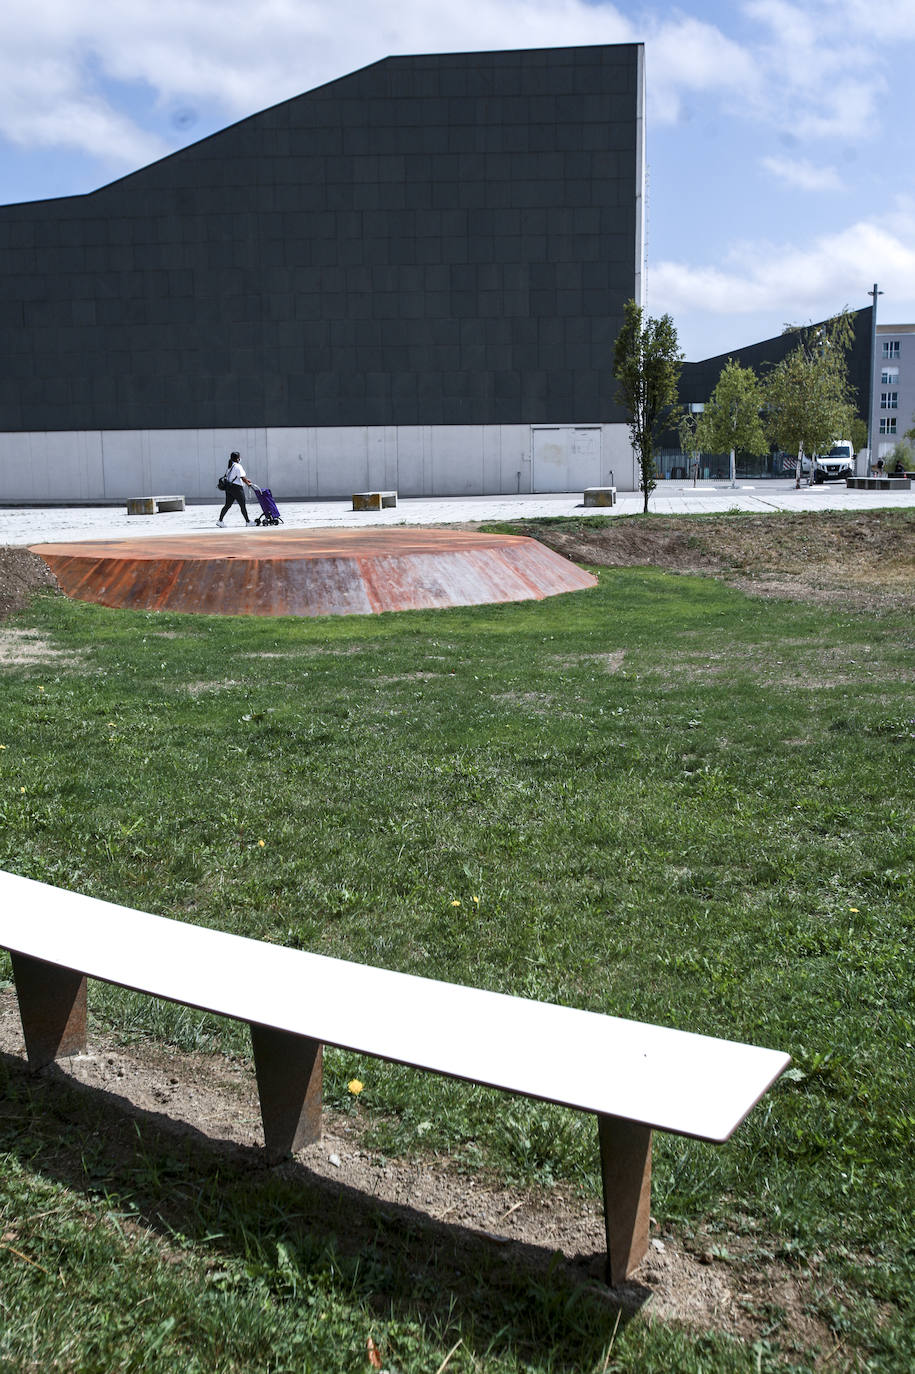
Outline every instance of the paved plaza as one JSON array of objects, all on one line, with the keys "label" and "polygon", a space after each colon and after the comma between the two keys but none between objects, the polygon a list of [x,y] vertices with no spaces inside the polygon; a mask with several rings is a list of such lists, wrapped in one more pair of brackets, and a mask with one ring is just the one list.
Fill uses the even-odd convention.
[{"label": "paved plaza", "polygon": [[[397,508],[369,513],[355,513],[349,500],[284,502],[281,492],[276,494],[286,529],[358,528],[399,525],[422,526],[542,517],[584,515],[612,519],[641,512],[644,499],[640,493],[621,493],[614,508],[584,508],[582,492],[483,496],[400,498]],[[237,508],[230,510],[225,531],[217,529],[216,522],[221,503],[217,492],[213,503],[188,506],[184,512],[128,517],[125,505],[97,507],[0,508],[0,545],[19,545],[53,541],[187,534],[225,537],[232,529],[242,538],[256,539],[263,531],[254,527],[246,533]],[[915,506],[915,491],[889,493],[848,490],[843,482],[796,489],[792,479],[751,481],[733,488],[725,483],[707,483],[694,486],[662,481],[650,498],[649,511],[665,515],[721,513],[736,510],[751,512],[840,510],[854,511]],[[255,499],[248,506],[253,516],[260,513]]]}]

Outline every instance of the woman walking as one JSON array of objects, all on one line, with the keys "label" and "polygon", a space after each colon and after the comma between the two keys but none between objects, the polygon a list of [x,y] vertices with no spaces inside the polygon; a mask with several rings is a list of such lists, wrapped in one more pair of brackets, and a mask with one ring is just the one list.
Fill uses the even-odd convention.
[{"label": "woman walking", "polygon": [[243,483],[249,487],[254,486],[247,477],[245,471],[240,462],[240,455],[237,451],[233,451],[230,456],[230,460],[225,476],[226,486],[225,490],[226,500],[218,518],[217,525],[223,528],[226,515],[233,504],[238,504],[246,525],[250,526],[250,520],[247,513]]}]

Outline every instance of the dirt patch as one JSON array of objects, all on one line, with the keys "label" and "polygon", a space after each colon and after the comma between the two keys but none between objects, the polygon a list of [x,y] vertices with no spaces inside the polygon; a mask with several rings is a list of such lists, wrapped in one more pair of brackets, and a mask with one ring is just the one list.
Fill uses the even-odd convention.
[{"label": "dirt patch", "polygon": [[612,567],[652,566],[673,572],[715,576],[755,595],[842,604],[879,611],[915,608],[915,512],[907,509],[844,513],[833,512],[588,518],[510,522],[512,532],[533,537],[553,550],[586,565]]},{"label": "dirt patch", "polygon": [[626,650],[617,650],[604,653],[584,654],[564,657],[552,656],[551,662],[560,668],[576,666],[582,663],[592,663],[598,665],[608,674],[613,675],[622,670],[626,655]]},{"label": "dirt patch", "polygon": [[72,654],[54,646],[40,635],[33,631],[5,627],[0,630],[0,669],[9,666],[26,666],[36,664],[54,664],[71,667],[78,665],[79,659]]},{"label": "dirt patch", "polygon": [[[363,1120],[358,1108],[350,1115],[324,1111],[324,1138],[278,1168],[303,1187],[303,1216],[309,1227],[336,1235],[343,1246],[378,1245],[378,1211],[387,1218],[392,1246],[411,1246],[410,1265],[453,1288],[473,1293],[481,1263],[585,1287],[592,1296],[624,1311],[677,1322],[697,1331],[716,1329],[751,1341],[771,1333],[775,1324],[782,1347],[827,1352],[833,1343],[828,1327],[813,1314],[817,1284],[816,1269],[792,1268],[760,1253],[767,1249],[761,1237],[708,1238],[679,1236],[653,1218],[650,1251],[631,1281],[614,1291],[602,1284],[605,1245],[602,1212],[597,1202],[561,1185],[547,1191],[502,1187],[481,1175],[468,1175],[440,1155],[406,1159],[382,1158],[365,1145]],[[164,1046],[145,1043],[125,1048],[112,1036],[93,1032],[90,1054],[56,1064],[31,1080],[51,1111],[63,1085],[84,1097],[86,1113],[104,1111],[106,1141],[114,1153],[136,1147],[136,1122],[143,1125],[144,1148],[150,1149],[150,1130],[165,1140],[192,1137],[199,1153],[229,1159],[256,1179],[263,1176],[262,1135],[253,1067],[247,1061],[208,1054],[184,1054]],[[0,1050],[11,1072],[26,1077],[21,1030],[14,992],[0,991]],[[445,1249],[450,1257],[444,1274],[441,1267]],[[156,1197],[157,1209],[169,1203]]]},{"label": "dirt patch", "polygon": [[24,546],[0,546],[0,621],[5,620],[26,606],[37,592],[44,590],[59,590],[57,580],[46,563],[37,555]]},{"label": "dirt patch", "polygon": [[181,689],[193,698],[206,694],[232,690],[240,684],[237,680],[228,679],[221,681],[196,681],[183,684]]},{"label": "dirt patch", "polygon": [[418,670],[413,672],[404,674],[384,676],[380,675],[374,676],[370,679],[372,685],[377,686],[391,685],[415,681],[421,682],[435,680],[444,675],[440,671]]}]

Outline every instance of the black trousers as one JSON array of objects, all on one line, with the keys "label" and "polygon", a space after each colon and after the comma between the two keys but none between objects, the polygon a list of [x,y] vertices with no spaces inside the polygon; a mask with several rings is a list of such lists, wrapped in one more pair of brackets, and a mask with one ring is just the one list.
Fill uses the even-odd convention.
[{"label": "black trousers", "polygon": [[218,519],[222,522],[234,502],[238,504],[245,522],[249,523],[243,486],[239,483],[234,483],[227,487],[225,494],[226,499]]}]

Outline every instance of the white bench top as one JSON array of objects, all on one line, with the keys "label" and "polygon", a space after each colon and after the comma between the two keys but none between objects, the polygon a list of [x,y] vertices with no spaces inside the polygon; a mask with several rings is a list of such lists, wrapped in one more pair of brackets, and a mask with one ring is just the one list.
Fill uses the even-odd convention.
[{"label": "white bench top", "polygon": [[0,947],[76,970],[92,977],[197,1008],[316,1039],[327,1044],[591,1112],[613,1115],[659,1129],[716,1142],[725,1141],[791,1060],[781,1052],[338,960],[163,918],[0,872]]}]

